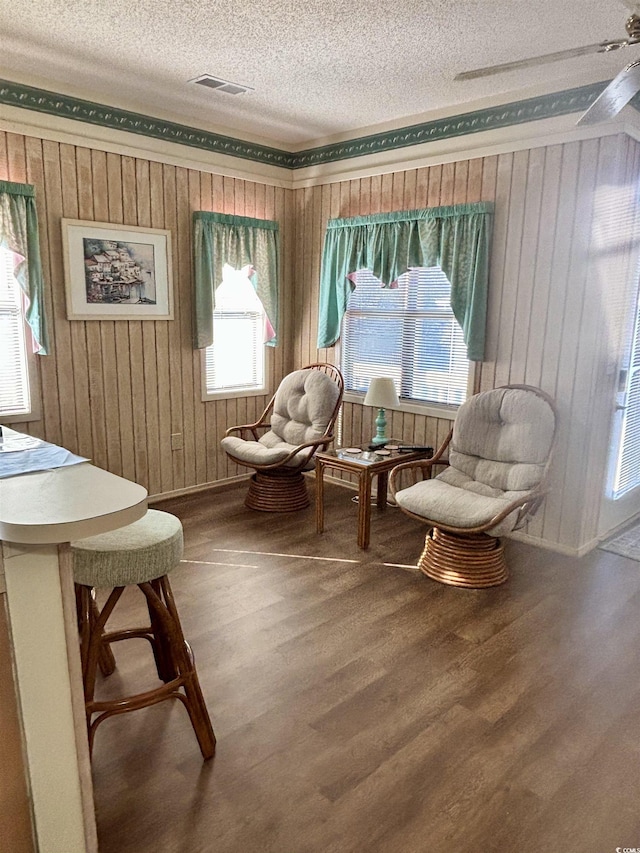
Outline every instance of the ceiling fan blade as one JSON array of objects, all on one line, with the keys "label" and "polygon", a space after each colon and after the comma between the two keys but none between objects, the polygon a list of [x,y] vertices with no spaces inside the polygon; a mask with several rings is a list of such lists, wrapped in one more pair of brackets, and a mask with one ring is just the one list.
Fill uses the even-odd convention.
[{"label": "ceiling fan blade", "polygon": [[469,80],[517,69],[532,67],[597,52],[607,52],[628,46],[630,40],[623,39],[614,41],[606,41],[585,46],[568,49],[535,57],[496,65],[461,73],[455,76],[454,80]]},{"label": "ceiling fan blade", "polygon": [[640,60],[636,60],[625,67],[598,97],[576,124],[582,126],[592,125],[606,120],[618,114],[640,89]]}]

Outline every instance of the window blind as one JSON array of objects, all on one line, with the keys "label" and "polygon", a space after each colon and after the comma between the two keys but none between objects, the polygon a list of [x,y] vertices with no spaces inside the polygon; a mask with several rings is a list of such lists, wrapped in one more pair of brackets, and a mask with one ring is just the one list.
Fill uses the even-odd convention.
[{"label": "window blind", "polygon": [[28,414],[31,408],[24,316],[22,305],[22,293],[13,275],[13,254],[5,249],[0,249],[0,416]]},{"label": "window blind", "polygon": [[624,397],[623,412],[620,442],[613,487],[613,495],[614,499],[620,498],[630,490],[640,485],[640,298],[637,304],[629,366]]},{"label": "window blind", "polygon": [[355,290],[351,293],[343,323],[341,357],[346,390],[365,393],[372,378],[382,376],[393,377],[399,398],[409,401],[458,405],[466,399],[469,365],[462,331],[453,314],[450,303],[450,282],[439,267],[411,269],[399,278],[397,288],[382,288],[380,281],[368,269],[354,273]]},{"label": "window blind", "polygon": [[266,315],[263,306],[248,277],[249,266],[238,271],[225,264],[222,282],[215,292],[215,307],[213,313],[213,342],[205,351],[206,394],[233,393],[262,388],[264,384],[264,347]]},{"label": "window blind", "polygon": [[207,393],[226,391],[232,392],[261,387],[264,383],[264,350],[263,345],[264,323],[263,315],[258,312],[234,312],[214,311],[213,333],[214,337],[213,344],[206,349],[205,357]]}]

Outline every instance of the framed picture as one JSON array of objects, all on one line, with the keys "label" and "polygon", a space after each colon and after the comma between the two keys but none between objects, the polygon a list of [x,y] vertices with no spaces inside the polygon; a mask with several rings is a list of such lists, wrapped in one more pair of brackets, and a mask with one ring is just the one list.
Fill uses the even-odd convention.
[{"label": "framed picture", "polygon": [[97,222],[62,219],[62,231],[66,288],[67,316],[69,320],[173,320],[173,306],[171,272],[171,231]]}]

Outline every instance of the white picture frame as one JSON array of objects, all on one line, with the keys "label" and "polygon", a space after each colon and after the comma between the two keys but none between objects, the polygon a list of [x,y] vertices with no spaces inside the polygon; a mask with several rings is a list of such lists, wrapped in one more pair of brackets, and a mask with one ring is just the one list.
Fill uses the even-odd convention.
[{"label": "white picture frame", "polygon": [[89,221],[62,219],[62,236],[64,260],[67,314],[68,320],[173,320],[172,266],[171,257],[171,232],[167,230]]}]

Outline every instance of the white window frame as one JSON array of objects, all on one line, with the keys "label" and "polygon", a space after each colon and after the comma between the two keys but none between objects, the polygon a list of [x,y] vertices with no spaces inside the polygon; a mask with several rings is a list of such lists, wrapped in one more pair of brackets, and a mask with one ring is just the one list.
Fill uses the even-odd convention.
[{"label": "white window frame", "polygon": [[[36,356],[31,345],[33,339],[31,330],[26,321],[24,310],[24,299],[19,286],[13,275],[11,274],[14,286],[19,292],[23,328],[24,332],[23,338],[25,350],[29,399],[29,409],[24,411],[11,414],[0,413],[0,424],[22,423],[40,420],[42,411],[39,388],[38,369],[36,363]],[[10,260],[5,266],[5,260],[3,256],[5,251],[10,255],[7,250],[0,249],[0,261],[3,276],[5,269],[9,270]]]},{"label": "white window frame", "polygon": [[[248,386],[234,390],[228,389],[210,390],[207,386],[207,353],[210,348],[205,348],[201,350],[201,398],[203,402],[213,400],[242,398],[256,396],[265,396],[268,392],[268,378],[271,374],[271,360],[270,351],[273,347],[268,347],[262,342],[263,356],[263,381],[262,385]],[[215,320],[214,322],[214,335],[215,333]]]},{"label": "white window frame", "polygon": [[[460,406],[427,401],[423,402],[415,401],[410,401],[405,398],[400,398],[400,405],[394,410],[408,413],[454,421]],[[466,400],[475,393],[478,362],[470,361],[467,378]],[[343,398],[345,402],[363,404],[366,393],[362,393],[351,390],[345,390]],[[342,366],[342,334],[336,346],[336,363]],[[343,329],[347,316],[346,310],[343,319]]]}]

